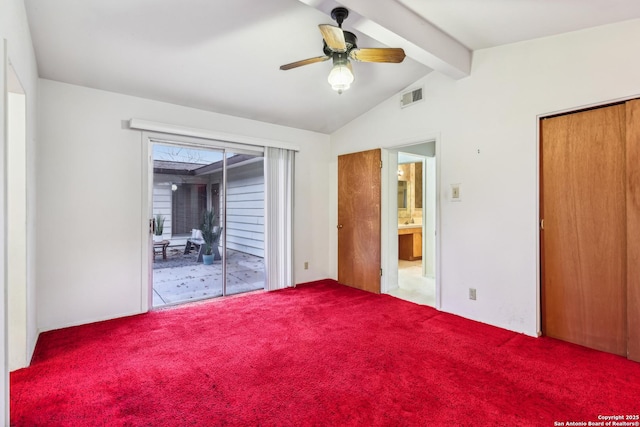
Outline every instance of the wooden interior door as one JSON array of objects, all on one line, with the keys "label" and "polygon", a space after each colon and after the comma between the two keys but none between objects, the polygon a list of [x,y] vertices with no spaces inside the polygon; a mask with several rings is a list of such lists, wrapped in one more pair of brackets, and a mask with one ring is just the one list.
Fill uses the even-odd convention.
[{"label": "wooden interior door", "polygon": [[626,356],[627,332],[626,277],[627,273],[626,228],[625,105],[621,104],[592,110],[545,119],[541,122],[541,217],[545,220],[542,235],[542,327],[545,335],[604,351]]},{"label": "wooden interior door", "polygon": [[626,188],[627,226],[627,328],[628,340],[627,357],[632,360],[640,362],[640,100],[633,100],[626,103],[626,173],[627,177]]},{"label": "wooden interior door", "polygon": [[345,285],[380,294],[381,250],[381,149],[338,156],[338,281]]}]

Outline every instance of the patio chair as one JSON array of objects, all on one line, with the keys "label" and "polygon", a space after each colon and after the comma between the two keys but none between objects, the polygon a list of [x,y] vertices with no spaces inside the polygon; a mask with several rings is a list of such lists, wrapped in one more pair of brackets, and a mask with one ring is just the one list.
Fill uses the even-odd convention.
[{"label": "patio chair", "polygon": [[192,249],[197,249],[198,253],[197,262],[202,262],[202,257],[204,250],[204,246],[205,242],[203,238],[202,239],[202,234],[201,230],[197,229],[192,229],[192,233],[190,238],[188,238],[185,245],[184,254],[185,255],[189,254]]},{"label": "patio chair", "polygon": [[[202,238],[202,234],[201,230],[193,229],[192,231],[192,235],[187,241],[185,247],[184,254],[186,255],[190,253],[191,249],[197,249],[198,253],[197,262],[202,262],[202,257],[204,253],[205,240]],[[214,234],[218,234],[219,237],[213,242],[212,247],[214,258],[214,260],[220,260],[222,259],[221,255],[219,251],[219,245],[220,237],[222,233],[222,228],[218,226],[214,226],[213,229]]]}]

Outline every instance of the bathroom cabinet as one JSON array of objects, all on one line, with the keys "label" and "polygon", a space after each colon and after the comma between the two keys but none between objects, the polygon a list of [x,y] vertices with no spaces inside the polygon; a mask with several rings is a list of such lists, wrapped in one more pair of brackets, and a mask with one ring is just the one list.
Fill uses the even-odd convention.
[{"label": "bathroom cabinet", "polygon": [[414,261],[422,258],[422,227],[413,227],[411,228],[402,228],[398,230],[398,243],[399,253],[398,258],[402,260]]}]

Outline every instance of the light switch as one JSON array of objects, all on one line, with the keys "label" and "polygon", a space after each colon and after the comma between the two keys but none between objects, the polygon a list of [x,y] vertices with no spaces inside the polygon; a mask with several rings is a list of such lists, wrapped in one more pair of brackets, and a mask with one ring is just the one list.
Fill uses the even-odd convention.
[{"label": "light switch", "polygon": [[451,184],[451,200],[454,201],[459,201],[461,200],[460,191],[460,184]]}]

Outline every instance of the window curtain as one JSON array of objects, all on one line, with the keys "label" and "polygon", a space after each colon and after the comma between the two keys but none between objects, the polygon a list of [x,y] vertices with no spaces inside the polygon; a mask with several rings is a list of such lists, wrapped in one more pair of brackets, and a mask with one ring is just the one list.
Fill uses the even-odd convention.
[{"label": "window curtain", "polygon": [[270,291],[294,286],[293,273],[293,197],[294,163],[295,152],[291,150],[269,147],[265,147],[265,239],[266,249],[265,254],[266,290]]}]

